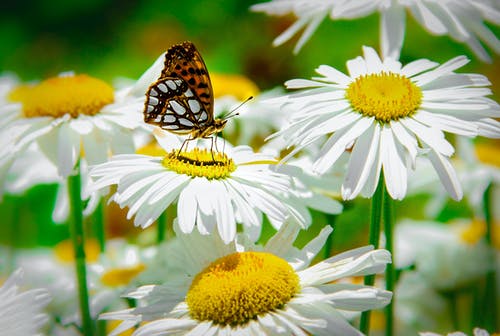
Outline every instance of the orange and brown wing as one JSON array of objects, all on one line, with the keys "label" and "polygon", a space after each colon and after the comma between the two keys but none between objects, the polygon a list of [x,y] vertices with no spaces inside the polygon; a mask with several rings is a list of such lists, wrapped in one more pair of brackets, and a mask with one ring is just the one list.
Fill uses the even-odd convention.
[{"label": "orange and brown wing", "polygon": [[166,53],[164,68],[159,79],[150,86],[146,94],[144,117],[145,122],[157,125],[164,129],[180,134],[187,134],[196,129],[202,129],[213,124],[213,95],[211,82],[204,62],[199,53],[191,42],[184,43],[172,46]]},{"label": "orange and brown wing", "polygon": [[189,134],[195,129],[203,128],[208,126],[213,122],[209,120],[209,113],[204,109],[203,105],[188,86],[186,82],[179,78],[175,77],[166,77],[160,79],[149,87],[146,96],[144,115],[145,122],[159,126],[162,128],[178,134]]},{"label": "orange and brown wing", "polygon": [[204,108],[209,114],[209,120],[213,119],[213,107],[214,101],[212,84],[205,64],[200,54],[193,43],[187,41],[173,46],[166,52],[165,63],[160,79],[166,77],[178,77],[185,81],[194,94],[202,104]]}]

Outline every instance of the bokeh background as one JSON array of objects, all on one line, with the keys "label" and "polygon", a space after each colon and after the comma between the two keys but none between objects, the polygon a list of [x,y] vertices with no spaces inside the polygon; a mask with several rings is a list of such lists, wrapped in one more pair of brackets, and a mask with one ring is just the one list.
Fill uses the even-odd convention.
[{"label": "bokeh background", "polygon": [[[297,38],[277,48],[271,47],[272,40],[295,20],[291,17],[268,17],[261,13],[250,12],[248,7],[257,2],[244,0],[197,1],[193,0],[175,1],[162,0],[128,1],[109,0],[35,1],[20,0],[0,2],[0,72],[12,72],[24,81],[37,81],[67,71],[88,74],[112,83],[121,78],[137,79],[158,56],[173,44],[186,40],[193,41],[202,54],[211,73],[243,74],[264,91],[281,85],[286,79],[311,77],[319,64],[328,64],[345,71],[345,61],[360,55],[362,45],[379,47],[379,15],[351,21],[337,21],[325,20],[298,55],[293,55],[292,50]],[[0,221],[13,225],[0,225],[0,243],[7,243],[15,247],[28,247],[38,245],[50,246],[67,237],[67,226],[52,223],[50,219],[56,192],[54,184],[34,187],[22,196],[6,196],[0,204]],[[408,16],[406,40],[402,54],[403,63],[419,58],[428,58],[441,63],[463,53],[473,60],[460,71],[481,73],[489,76],[498,102],[500,87],[500,59],[496,55],[492,64],[482,64],[465,46],[445,37],[431,36]],[[332,253],[366,243],[369,217],[369,201],[360,199],[345,204],[345,211],[336,221]],[[423,218],[423,209],[426,199],[421,196],[408,198],[396,206],[396,217]],[[129,229],[123,229],[121,214],[114,205],[107,210],[109,235],[130,234]],[[438,218],[444,220],[472,215],[466,204],[450,201]],[[316,216],[317,225],[311,230],[312,234],[330,219],[323,216]],[[500,36],[499,27],[491,27],[496,35]]]}]

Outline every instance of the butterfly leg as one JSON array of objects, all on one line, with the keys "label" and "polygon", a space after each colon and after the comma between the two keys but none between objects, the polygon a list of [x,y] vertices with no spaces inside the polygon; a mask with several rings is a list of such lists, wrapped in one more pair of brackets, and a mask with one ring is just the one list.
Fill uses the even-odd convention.
[{"label": "butterfly leg", "polygon": [[183,146],[186,146],[186,150],[187,150],[187,146],[188,142],[196,139],[197,138],[192,138],[190,137],[183,141],[183,142],[178,152],[177,157],[179,157],[180,153],[181,153],[183,148],[185,147]]}]

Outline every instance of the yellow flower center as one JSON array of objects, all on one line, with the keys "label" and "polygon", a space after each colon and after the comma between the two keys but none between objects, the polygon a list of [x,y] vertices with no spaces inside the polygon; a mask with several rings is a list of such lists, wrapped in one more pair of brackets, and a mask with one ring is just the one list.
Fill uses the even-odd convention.
[{"label": "yellow flower center", "polygon": [[114,102],[114,92],[113,88],[101,80],[85,75],[70,75],[50,78],[32,86],[21,86],[13,90],[8,96],[11,101],[22,103],[24,116],[28,118],[46,116],[57,118],[69,113],[73,118],[77,118],[80,114],[91,115],[96,115],[106,105]]},{"label": "yellow flower center", "polygon": [[[473,245],[479,242],[479,240],[485,237],[487,229],[485,221],[482,219],[475,219],[470,222],[470,224],[459,230],[459,234],[462,241],[467,244]],[[500,248],[500,223],[496,222],[492,222],[491,235],[491,243],[496,249]]]},{"label": "yellow flower center", "polygon": [[101,282],[106,285],[112,287],[124,286],[129,284],[131,280],[139,274],[146,268],[144,264],[141,263],[130,267],[117,268],[111,269],[104,273],[101,277]]},{"label": "yellow flower center", "polygon": [[484,221],[479,219],[475,219],[470,222],[470,224],[460,230],[460,237],[462,241],[468,244],[473,245],[477,243],[484,236],[486,232],[486,225]]},{"label": "yellow flower center", "polygon": [[167,155],[167,152],[156,142],[151,142],[140,148],[136,150],[136,153],[141,155],[156,156],[163,156]]},{"label": "yellow flower center", "polygon": [[482,162],[493,166],[500,167],[500,150],[499,148],[500,142],[482,142],[475,144],[475,149],[478,159]]},{"label": "yellow flower center", "polygon": [[236,166],[231,158],[228,158],[225,153],[213,152],[203,149],[196,148],[191,151],[184,151],[180,153],[176,150],[174,150],[166,155],[162,162],[163,166],[170,170],[174,171],[180,174],[184,174],[194,177],[204,177],[208,179],[220,179],[228,177],[233,172],[236,170]]},{"label": "yellow flower center", "polygon": [[[56,258],[60,261],[65,263],[74,262],[75,259],[74,256],[73,244],[71,240],[64,240],[59,243],[54,247],[54,251]],[[95,239],[87,239],[85,242],[84,252],[85,250],[86,260],[89,262],[97,262],[100,252],[99,242]]]},{"label": "yellow flower center", "polygon": [[251,96],[256,96],[259,92],[257,85],[249,79],[243,76],[237,75],[223,74],[219,74],[215,73],[211,75],[211,81],[213,86],[214,92],[214,97],[217,98],[227,95],[235,96],[238,100],[244,100]]},{"label": "yellow flower center", "polygon": [[264,252],[243,252],[230,254],[215,261],[195,277],[187,294],[186,299],[191,317],[199,321],[211,321],[216,324],[223,325],[242,325],[262,314],[282,308],[300,290],[299,279],[292,267],[284,260],[272,254]]},{"label": "yellow flower center", "polygon": [[419,87],[414,84],[406,77],[402,75],[393,73],[381,72],[383,73],[364,75],[359,77],[353,82],[349,86],[346,92],[346,97],[350,102],[353,109],[358,112],[367,117],[373,117],[380,122],[385,123],[410,116],[418,110],[422,100],[422,93]]}]

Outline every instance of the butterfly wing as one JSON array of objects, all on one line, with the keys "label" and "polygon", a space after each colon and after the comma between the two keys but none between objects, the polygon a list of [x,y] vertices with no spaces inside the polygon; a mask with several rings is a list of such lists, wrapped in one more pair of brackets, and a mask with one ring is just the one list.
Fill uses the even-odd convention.
[{"label": "butterfly wing", "polygon": [[213,124],[213,100],[212,87],[206,66],[199,53],[191,42],[183,42],[185,43],[172,46],[166,53],[164,69],[158,81],[151,85],[147,92],[144,113],[144,120],[149,123],[157,125],[167,130],[180,134],[189,134],[195,129],[202,129]]}]

